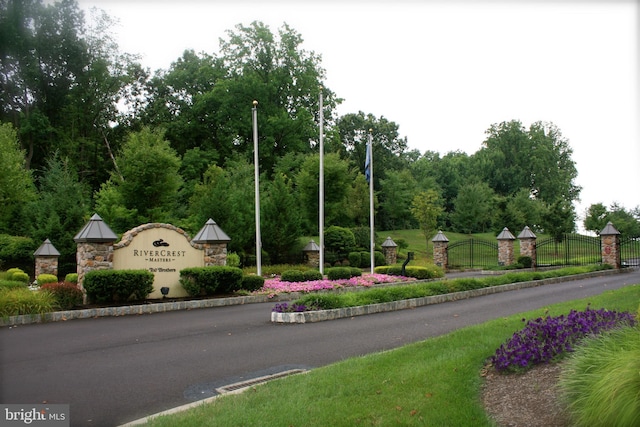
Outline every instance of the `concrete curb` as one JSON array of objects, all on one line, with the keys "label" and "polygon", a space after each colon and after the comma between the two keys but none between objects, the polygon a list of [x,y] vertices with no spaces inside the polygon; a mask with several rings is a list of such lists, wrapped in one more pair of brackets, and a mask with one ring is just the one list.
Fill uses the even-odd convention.
[{"label": "concrete curb", "polygon": [[181,310],[185,310],[257,303],[284,301],[299,298],[303,293],[291,293],[269,297],[268,295],[241,296],[235,297],[185,301],[164,302],[136,305],[61,311],[32,315],[22,315],[0,318],[0,326],[9,326],[62,321],[101,317],[150,314]]},{"label": "concrete curb", "polygon": [[337,309],[300,312],[283,313],[271,312],[271,323],[311,323],[338,319],[342,318],[393,311],[458,300],[521,289],[558,283],[562,282],[618,274],[629,270],[607,270],[576,275],[553,278],[495,286],[473,290],[438,295],[363,306],[341,308]]}]

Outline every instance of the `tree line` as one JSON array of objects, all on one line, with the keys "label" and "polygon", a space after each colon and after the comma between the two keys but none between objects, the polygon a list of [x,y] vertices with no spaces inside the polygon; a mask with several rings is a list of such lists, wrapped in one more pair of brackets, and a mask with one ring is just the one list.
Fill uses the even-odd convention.
[{"label": "tree line", "polygon": [[[95,211],[118,233],[146,222],[170,222],[193,234],[211,217],[233,238],[228,249],[244,255],[255,250],[253,141],[251,111],[253,101],[258,100],[259,159],[263,248],[273,262],[284,262],[300,252],[299,237],[318,234],[319,174],[319,95],[323,94],[324,140],[325,224],[346,227],[368,227],[369,189],[363,173],[369,131],[373,137],[375,208],[377,230],[422,228],[426,235],[437,228],[466,233],[498,231],[506,226],[517,233],[525,224],[537,231],[557,235],[575,230],[575,203],[581,190],[575,183],[577,170],[568,141],[553,123],[536,122],[526,128],[519,120],[490,124],[476,154],[411,151],[396,122],[361,111],[338,116],[335,109],[343,100],[326,86],[320,54],[304,49],[302,35],[285,23],[274,32],[260,21],[226,30],[215,53],[198,53],[188,49],[165,70],[146,70],[136,55],[121,52],[111,33],[115,20],[97,8],[86,17],[74,0],[44,4],[41,0],[0,0],[0,78],[2,105],[0,112],[0,204],[0,235],[27,236],[38,244],[48,237],[70,263],[74,262],[73,236]],[[638,209],[629,212],[621,211],[637,223]]]}]

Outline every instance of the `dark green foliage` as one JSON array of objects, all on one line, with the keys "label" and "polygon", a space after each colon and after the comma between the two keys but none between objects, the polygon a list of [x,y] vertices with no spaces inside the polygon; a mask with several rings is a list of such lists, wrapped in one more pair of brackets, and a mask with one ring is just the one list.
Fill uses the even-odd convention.
[{"label": "dark green foliage", "polygon": [[375,251],[374,254],[374,260],[375,266],[382,265],[386,265],[386,259],[383,253],[379,251]]},{"label": "dark green foliage", "polygon": [[326,270],[327,278],[330,280],[344,280],[352,278],[352,269],[348,267],[334,267]]},{"label": "dark green foliage", "polygon": [[153,290],[154,274],[145,270],[96,270],[88,272],[84,279],[83,285],[86,291],[89,301],[97,303],[103,303],[122,302],[130,300],[144,300]]},{"label": "dark green foliage", "polygon": [[518,264],[523,268],[531,268],[532,266],[532,258],[528,256],[521,256],[517,258],[517,264]]},{"label": "dark green foliage", "polygon": [[59,309],[66,310],[82,304],[83,300],[83,292],[77,287],[76,283],[66,282],[60,283],[48,283],[42,286],[41,289],[42,290],[52,293]]},{"label": "dark green foliage", "polygon": [[34,242],[34,240],[28,237],[17,236],[13,236],[5,234],[0,234],[0,267],[17,267],[26,272],[33,271],[33,254],[39,245]]},{"label": "dark green foliage", "polygon": [[298,270],[285,270],[287,271],[283,271],[281,276],[281,280],[287,282],[299,282],[304,281],[304,275],[302,271]]},{"label": "dark green foliage", "polygon": [[348,259],[350,266],[359,268],[363,266],[361,261],[362,257],[362,252],[350,252],[348,255]]},{"label": "dark green foliage", "polygon": [[255,275],[246,275],[242,277],[241,285],[241,289],[249,291],[255,291],[261,289],[264,285],[265,278]]},{"label": "dark green foliage", "polygon": [[350,266],[350,271],[351,277],[358,277],[362,276],[362,272],[359,268],[351,267]]},{"label": "dark green foliage", "polygon": [[347,228],[336,226],[330,226],[325,231],[325,238],[324,242],[327,251],[335,254],[338,258],[338,259],[347,257],[349,252],[355,249],[356,245],[355,237],[352,231]]},{"label": "dark green foliage", "polygon": [[321,280],[323,279],[323,275],[320,271],[316,270],[310,270],[303,272],[305,282],[306,281],[312,281]]},{"label": "dark green foliage", "polygon": [[212,266],[208,267],[201,267],[187,268],[180,271],[180,282],[189,295],[196,296],[230,293],[241,289],[242,285],[243,274],[241,269],[235,267],[221,266]]}]

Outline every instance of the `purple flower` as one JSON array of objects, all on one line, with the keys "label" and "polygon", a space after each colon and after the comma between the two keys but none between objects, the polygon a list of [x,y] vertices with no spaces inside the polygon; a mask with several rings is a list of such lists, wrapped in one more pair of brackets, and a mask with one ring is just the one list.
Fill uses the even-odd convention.
[{"label": "purple flower", "polygon": [[586,336],[593,335],[623,325],[633,326],[636,322],[632,314],[625,312],[620,313],[603,309],[595,310],[588,308],[584,311],[580,312],[573,310],[567,315],[562,315],[555,317],[538,318],[527,322],[524,328],[514,334],[510,340],[500,346],[490,360],[497,370],[520,369],[527,368],[539,363],[546,363],[560,356],[564,353],[573,351],[574,346]]}]

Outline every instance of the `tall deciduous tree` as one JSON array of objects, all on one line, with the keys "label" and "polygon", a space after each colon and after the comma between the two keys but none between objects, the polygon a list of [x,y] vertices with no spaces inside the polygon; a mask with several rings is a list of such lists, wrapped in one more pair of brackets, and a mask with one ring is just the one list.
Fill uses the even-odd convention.
[{"label": "tall deciduous tree", "polygon": [[411,212],[418,222],[421,230],[426,240],[427,247],[430,238],[432,238],[437,226],[438,218],[442,213],[443,211],[438,193],[433,188],[416,194],[412,202]]},{"label": "tall deciduous tree", "polygon": [[[136,212],[138,223],[151,222],[165,222],[171,220],[176,200],[176,195],[182,183],[182,179],[178,173],[181,164],[180,159],[164,138],[162,131],[155,131],[145,128],[140,131],[130,134],[121,151],[116,157],[120,174],[114,171],[110,179],[112,188],[119,194],[118,199],[122,202],[125,208]],[[109,190],[104,187],[100,192]]]}]

